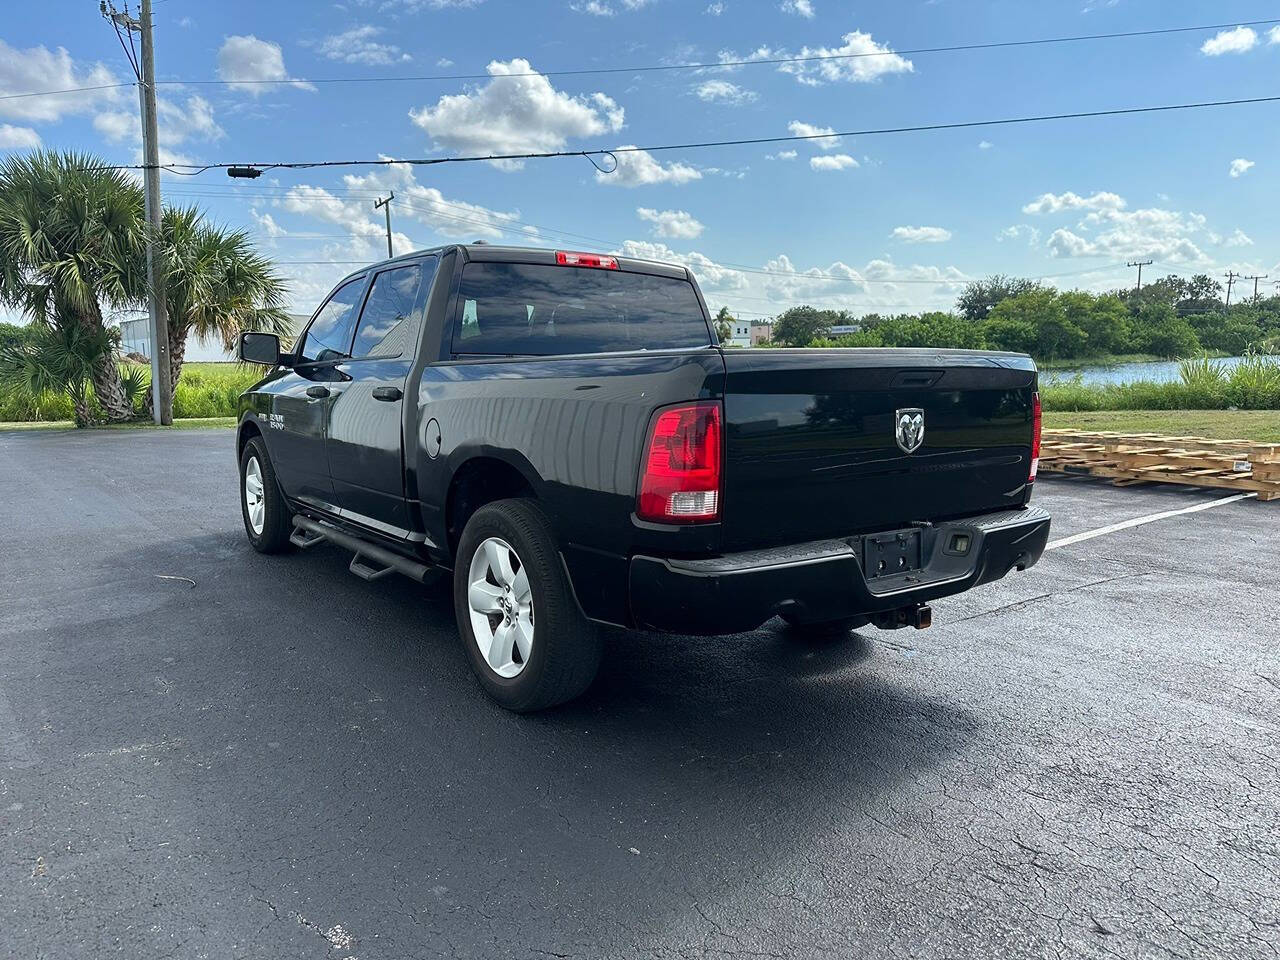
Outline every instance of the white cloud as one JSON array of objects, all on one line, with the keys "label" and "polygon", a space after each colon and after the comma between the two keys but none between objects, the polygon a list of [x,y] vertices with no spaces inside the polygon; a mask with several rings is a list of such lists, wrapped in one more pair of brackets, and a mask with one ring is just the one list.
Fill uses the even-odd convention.
[{"label": "white cloud", "polygon": [[1029,225],[1011,225],[1000,232],[995,238],[997,242],[1014,241],[1025,238],[1030,248],[1038,245],[1041,234],[1040,229]]},{"label": "white cloud", "polygon": [[[352,199],[317,186],[303,185],[291,188],[277,206],[288,212],[341,226],[359,237],[376,238],[385,236],[385,225],[382,213],[374,209],[368,195],[395,192],[392,210],[393,222],[402,226],[407,222],[416,222],[428,228],[438,239],[449,240],[483,238],[495,239],[527,237],[526,225],[520,223],[518,211],[502,212],[464,201],[447,199],[439,189],[418,184],[411,165],[396,163],[363,176],[347,175],[343,177],[343,192],[357,195],[360,199]],[[402,251],[414,247],[409,238],[402,234],[395,238],[395,248]]]},{"label": "white cloud", "polygon": [[629,151],[616,153],[617,167],[612,173],[597,172],[594,177],[598,183],[627,187],[635,187],[663,183],[678,185],[702,178],[703,174],[699,169],[678,161],[673,161],[665,165],[654,158],[649,152],[635,149],[628,144],[618,149]]},{"label": "white cloud", "polygon": [[[614,16],[617,10],[608,0],[586,0],[586,2],[572,2],[569,7],[574,11],[591,15],[609,17]],[[653,0],[621,0],[621,8],[629,11],[638,10],[650,4]]]},{"label": "white cloud", "polygon": [[1245,247],[1254,245],[1254,241],[1240,229],[1236,228],[1230,236],[1225,238],[1218,238],[1218,242],[1223,246],[1230,247]]},{"label": "white cloud", "polygon": [[261,40],[253,35],[234,35],[226,37],[218,53],[218,77],[227,82],[230,88],[247,92],[256,97],[273,89],[274,82],[287,83],[300,89],[315,90],[313,86],[305,81],[291,80],[285,67],[282,49],[276,42]]},{"label": "white cloud", "polygon": [[952,237],[952,233],[944,228],[929,226],[899,226],[892,231],[892,238],[907,243],[940,243],[949,241]]},{"label": "white cloud", "polygon": [[0,149],[32,149],[40,147],[42,143],[40,136],[33,128],[21,127],[5,123],[0,123]]},{"label": "white cloud", "polygon": [[721,79],[712,79],[699,84],[695,89],[696,95],[705,102],[715,102],[739,105],[757,100],[757,94],[753,91],[745,89],[731,82]]},{"label": "white cloud", "polygon": [[[569,139],[620,131],[624,122],[624,109],[608,96],[599,92],[586,96],[573,96],[555,89],[545,76],[534,73],[529,61],[517,57],[508,62],[491,61],[486,68],[493,80],[469,93],[442,96],[435,105],[409,111],[413,122],[431,135],[438,148],[468,153],[499,154],[554,151],[564,147]],[[521,161],[501,161],[494,164],[509,170],[521,168]]]},{"label": "white cloud", "polygon": [[838,147],[842,142],[840,137],[834,136],[835,130],[831,127],[823,127],[800,121],[793,121],[788,123],[788,129],[793,136],[800,137],[823,138],[809,140],[810,145],[825,151],[829,151]]},{"label": "white cloud", "polygon": [[798,154],[796,150],[784,150],[778,152],[775,154],[766,155],[766,159],[783,160],[793,160],[797,158]]},{"label": "white cloud", "polygon": [[329,59],[342,62],[375,65],[388,65],[413,59],[408,54],[403,52],[398,45],[379,42],[375,39],[384,32],[382,28],[367,24],[351,28],[343,32],[325,37],[318,45],[318,52]]},{"label": "white cloud", "polygon": [[815,13],[811,0],[783,0],[779,8],[784,12],[794,14],[802,17],[806,19],[814,19]]},{"label": "white cloud", "polygon": [[778,65],[777,70],[795,76],[800,83],[814,86],[830,82],[874,82],[887,75],[912,72],[914,68],[912,62],[893,52],[890,47],[875,42],[869,33],[855,31],[843,35],[841,47],[805,47],[794,53],[785,49],[762,46],[744,56],[728,51],[720,52],[720,61],[763,60],[797,57],[806,58],[836,58],[783,63]]},{"label": "white cloud", "polygon": [[[183,103],[161,97],[157,97],[157,128],[161,147],[174,147],[192,140],[217,141],[226,133],[216,122],[211,104],[201,96],[192,95]],[[110,141],[118,142],[130,139],[138,143],[142,142],[139,112],[125,109],[114,111],[103,111],[94,116],[93,123],[95,129]]]},{"label": "white cloud", "polygon": [[269,213],[263,213],[252,207],[249,212],[261,232],[272,239],[288,235],[288,231],[279,225]]},{"label": "white cloud", "polygon": [[994,145],[990,142],[985,140],[979,141],[978,148],[981,150],[987,150],[991,149]]},{"label": "white cloud", "polygon": [[642,207],[635,210],[639,218],[654,224],[654,233],[660,237],[690,239],[698,237],[705,229],[704,225],[687,212],[680,210],[671,210],[659,211],[655,209]]},{"label": "white cloud", "polygon": [[857,160],[848,154],[827,154],[811,157],[809,163],[811,169],[819,171],[837,171],[852,168],[856,168],[860,165]]},{"label": "white cloud", "polygon": [[744,290],[750,285],[746,274],[731,268],[720,265],[699,252],[678,253],[667,245],[661,242],[626,240],[616,254],[632,258],[682,264],[693,271],[701,287],[708,290]]},{"label": "white cloud", "polygon": [[435,65],[441,68],[446,68],[454,65],[454,61],[447,57],[442,57],[436,60]]},{"label": "white cloud", "polygon": [[1256,165],[1254,161],[1251,161],[1244,158],[1236,158],[1230,163],[1229,174],[1231,178],[1239,178],[1248,172],[1250,168]]},{"label": "white cloud", "polygon": [[1245,53],[1252,49],[1258,43],[1258,35],[1253,29],[1246,27],[1237,27],[1230,30],[1224,30],[1204,42],[1201,48],[1201,52],[1208,56]]},{"label": "white cloud", "polygon": [[[60,47],[52,51],[41,45],[23,50],[10,46],[0,39],[0,96],[51,90],[58,90],[121,83],[120,79],[101,63],[78,67],[66,49]],[[117,88],[59,95],[0,100],[0,116],[30,123],[56,122],[66,115],[92,113],[106,105],[123,102],[123,91]],[[136,106],[136,94],[132,99]]]},{"label": "white cloud", "polygon": [[1045,244],[1053,257],[1108,257],[1120,260],[1146,258],[1181,264],[1199,264],[1208,259],[1196,242],[1196,237],[1206,231],[1204,215],[1154,208],[1139,209],[1131,211],[1115,208],[1107,208],[1089,212],[1074,230],[1061,228],[1053,232]]},{"label": "white cloud", "polygon": [[1272,45],[1280,45],[1280,26],[1276,26],[1271,28],[1267,35],[1269,44]]},{"label": "white cloud", "polygon": [[1084,197],[1069,191],[1059,195],[1047,192],[1022,208],[1022,212],[1028,214],[1054,214],[1067,210],[1120,210],[1125,208],[1126,200],[1114,193],[1099,191],[1088,197]]},{"label": "white cloud", "polygon": [[707,15],[719,17],[726,9],[726,4],[720,0],[717,0],[717,2],[713,2],[708,5],[705,11],[706,16]]},{"label": "white cloud", "polygon": [[473,8],[482,4],[485,0],[356,0],[356,4],[360,6],[377,6],[381,11],[398,5],[403,7],[410,12],[415,12],[423,8],[438,10],[454,8],[459,9]]}]

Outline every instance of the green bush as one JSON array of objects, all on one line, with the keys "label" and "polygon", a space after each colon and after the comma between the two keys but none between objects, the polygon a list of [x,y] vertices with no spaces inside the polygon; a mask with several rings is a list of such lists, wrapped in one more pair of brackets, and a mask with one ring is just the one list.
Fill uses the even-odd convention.
[{"label": "green bush", "polygon": [[1210,410],[1231,408],[1259,410],[1280,410],[1280,358],[1256,355],[1248,356],[1228,373],[1222,364],[1206,358],[1184,361],[1181,365],[1182,380],[1160,383],[1145,381],[1117,384],[1086,386],[1079,376],[1066,380],[1050,377],[1041,383],[1040,393],[1046,409],[1071,412],[1107,410]]},{"label": "green bush", "polygon": [[[235,416],[238,396],[261,378],[263,369],[228,363],[192,363],[185,365],[174,396],[174,416],[178,418],[202,418]],[[65,395],[47,394],[33,401],[0,390],[0,421],[56,421],[73,419],[71,400]],[[135,409],[140,417],[146,418],[148,412],[144,408],[145,388],[135,397]],[[145,368],[129,364],[125,370],[149,373]]]}]

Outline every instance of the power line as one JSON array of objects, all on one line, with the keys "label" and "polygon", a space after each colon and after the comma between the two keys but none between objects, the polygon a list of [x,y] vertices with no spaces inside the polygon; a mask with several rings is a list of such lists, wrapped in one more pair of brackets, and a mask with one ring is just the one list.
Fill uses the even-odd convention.
[{"label": "power line", "polygon": [[102,84],[98,85],[23,93],[0,95],[0,101],[36,97],[53,96],[122,88],[134,86],[136,84],[129,82]]},{"label": "power line", "polygon": [[[1086,111],[984,120],[923,124],[865,129],[818,134],[754,137],[713,141],[561,151],[392,159],[328,161],[260,162],[255,163],[161,164],[159,168],[181,175],[195,176],[210,170],[246,167],[260,170],[390,166],[394,165],[427,166],[456,163],[550,159],[577,157],[588,158],[626,154],[787,143],[921,132],[982,128],[1066,120],[1163,113],[1189,110],[1280,102],[1280,96],[1259,97]],[[145,165],[104,165],[105,169],[132,170],[150,169]]]},{"label": "power line", "polygon": [[[299,83],[324,84],[403,82],[442,82],[525,78],[541,76],[558,77],[712,70],[744,67],[850,61],[891,56],[916,56],[930,54],[1040,46],[1182,34],[1238,27],[1268,26],[1280,23],[1280,19],[1261,20],[1150,29],[1145,30],[1001,41],[990,41],[849,53],[741,59],[669,64],[641,64],[621,67],[573,68],[545,71],[528,71],[495,75],[487,73],[463,73],[399,76],[337,77],[292,77],[275,80],[254,79],[226,80],[217,78],[161,80],[156,84],[171,85],[261,85]],[[7,99],[90,91],[128,84],[50,91],[40,91],[0,97]]]},{"label": "power line", "polygon": [[[661,64],[644,64],[621,67],[580,68],[500,74],[466,73],[401,76],[339,77],[292,77],[274,80],[254,79],[223,80],[218,78],[158,80],[157,85],[235,85],[376,83],[389,82],[437,82],[601,75],[713,70],[742,67],[848,61],[889,56],[917,56],[927,54],[1027,47],[1202,32],[1237,27],[1280,25],[1280,19],[1261,20],[1151,29],[1147,30],[920,47],[842,54],[832,54]],[[128,86],[132,84],[109,84],[57,90],[38,91],[0,96],[1,100],[93,91]]]}]

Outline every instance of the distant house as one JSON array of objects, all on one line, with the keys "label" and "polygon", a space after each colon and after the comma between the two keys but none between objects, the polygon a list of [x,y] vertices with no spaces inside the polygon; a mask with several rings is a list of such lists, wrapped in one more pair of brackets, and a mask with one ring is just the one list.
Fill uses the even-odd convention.
[{"label": "distant house", "polygon": [[[150,324],[147,315],[120,320],[118,324],[121,336],[121,350],[125,353],[135,353],[149,358],[151,354]],[[186,344],[185,360],[199,362],[233,362],[238,359],[232,352],[225,349],[219,336],[190,338]],[[292,329],[292,335],[296,335],[310,319],[309,315],[289,313]]]},{"label": "distant house", "polygon": [[749,336],[751,346],[757,346],[761,344],[771,342],[772,338],[772,324],[758,321],[750,323]]},{"label": "distant house", "polygon": [[750,330],[751,326],[749,322],[738,319],[734,319],[731,325],[733,331],[727,345],[738,347],[748,347],[752,345]]}]

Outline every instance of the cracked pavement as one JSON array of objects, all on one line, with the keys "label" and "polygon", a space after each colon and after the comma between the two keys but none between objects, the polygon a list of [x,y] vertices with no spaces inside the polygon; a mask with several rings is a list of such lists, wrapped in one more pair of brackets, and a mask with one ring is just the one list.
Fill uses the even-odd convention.
[{"label": "cracked pavement", "polygon": [[[696,638],[609,631],[601,676],[583,700],[537,717],[512,717],[483,698],[460,654],[447,592],[393,577],[370,585],[347,574],[345,553],[329,546],[277,559],[252,553],[242,531],[229,430],[0,433],[0,651],[0,956],[256,958],[553,957],[1275,957],[1280,951],[1280,504],[1237,503],[1052,550],[1032,571],[935,605],[935,628],[924,632],[863,630],[848,639],[806,648],[775,622],[741,637]],[[1222,495],[1044,478],[1035,501],[1055,514],[1054,538]]]}]

